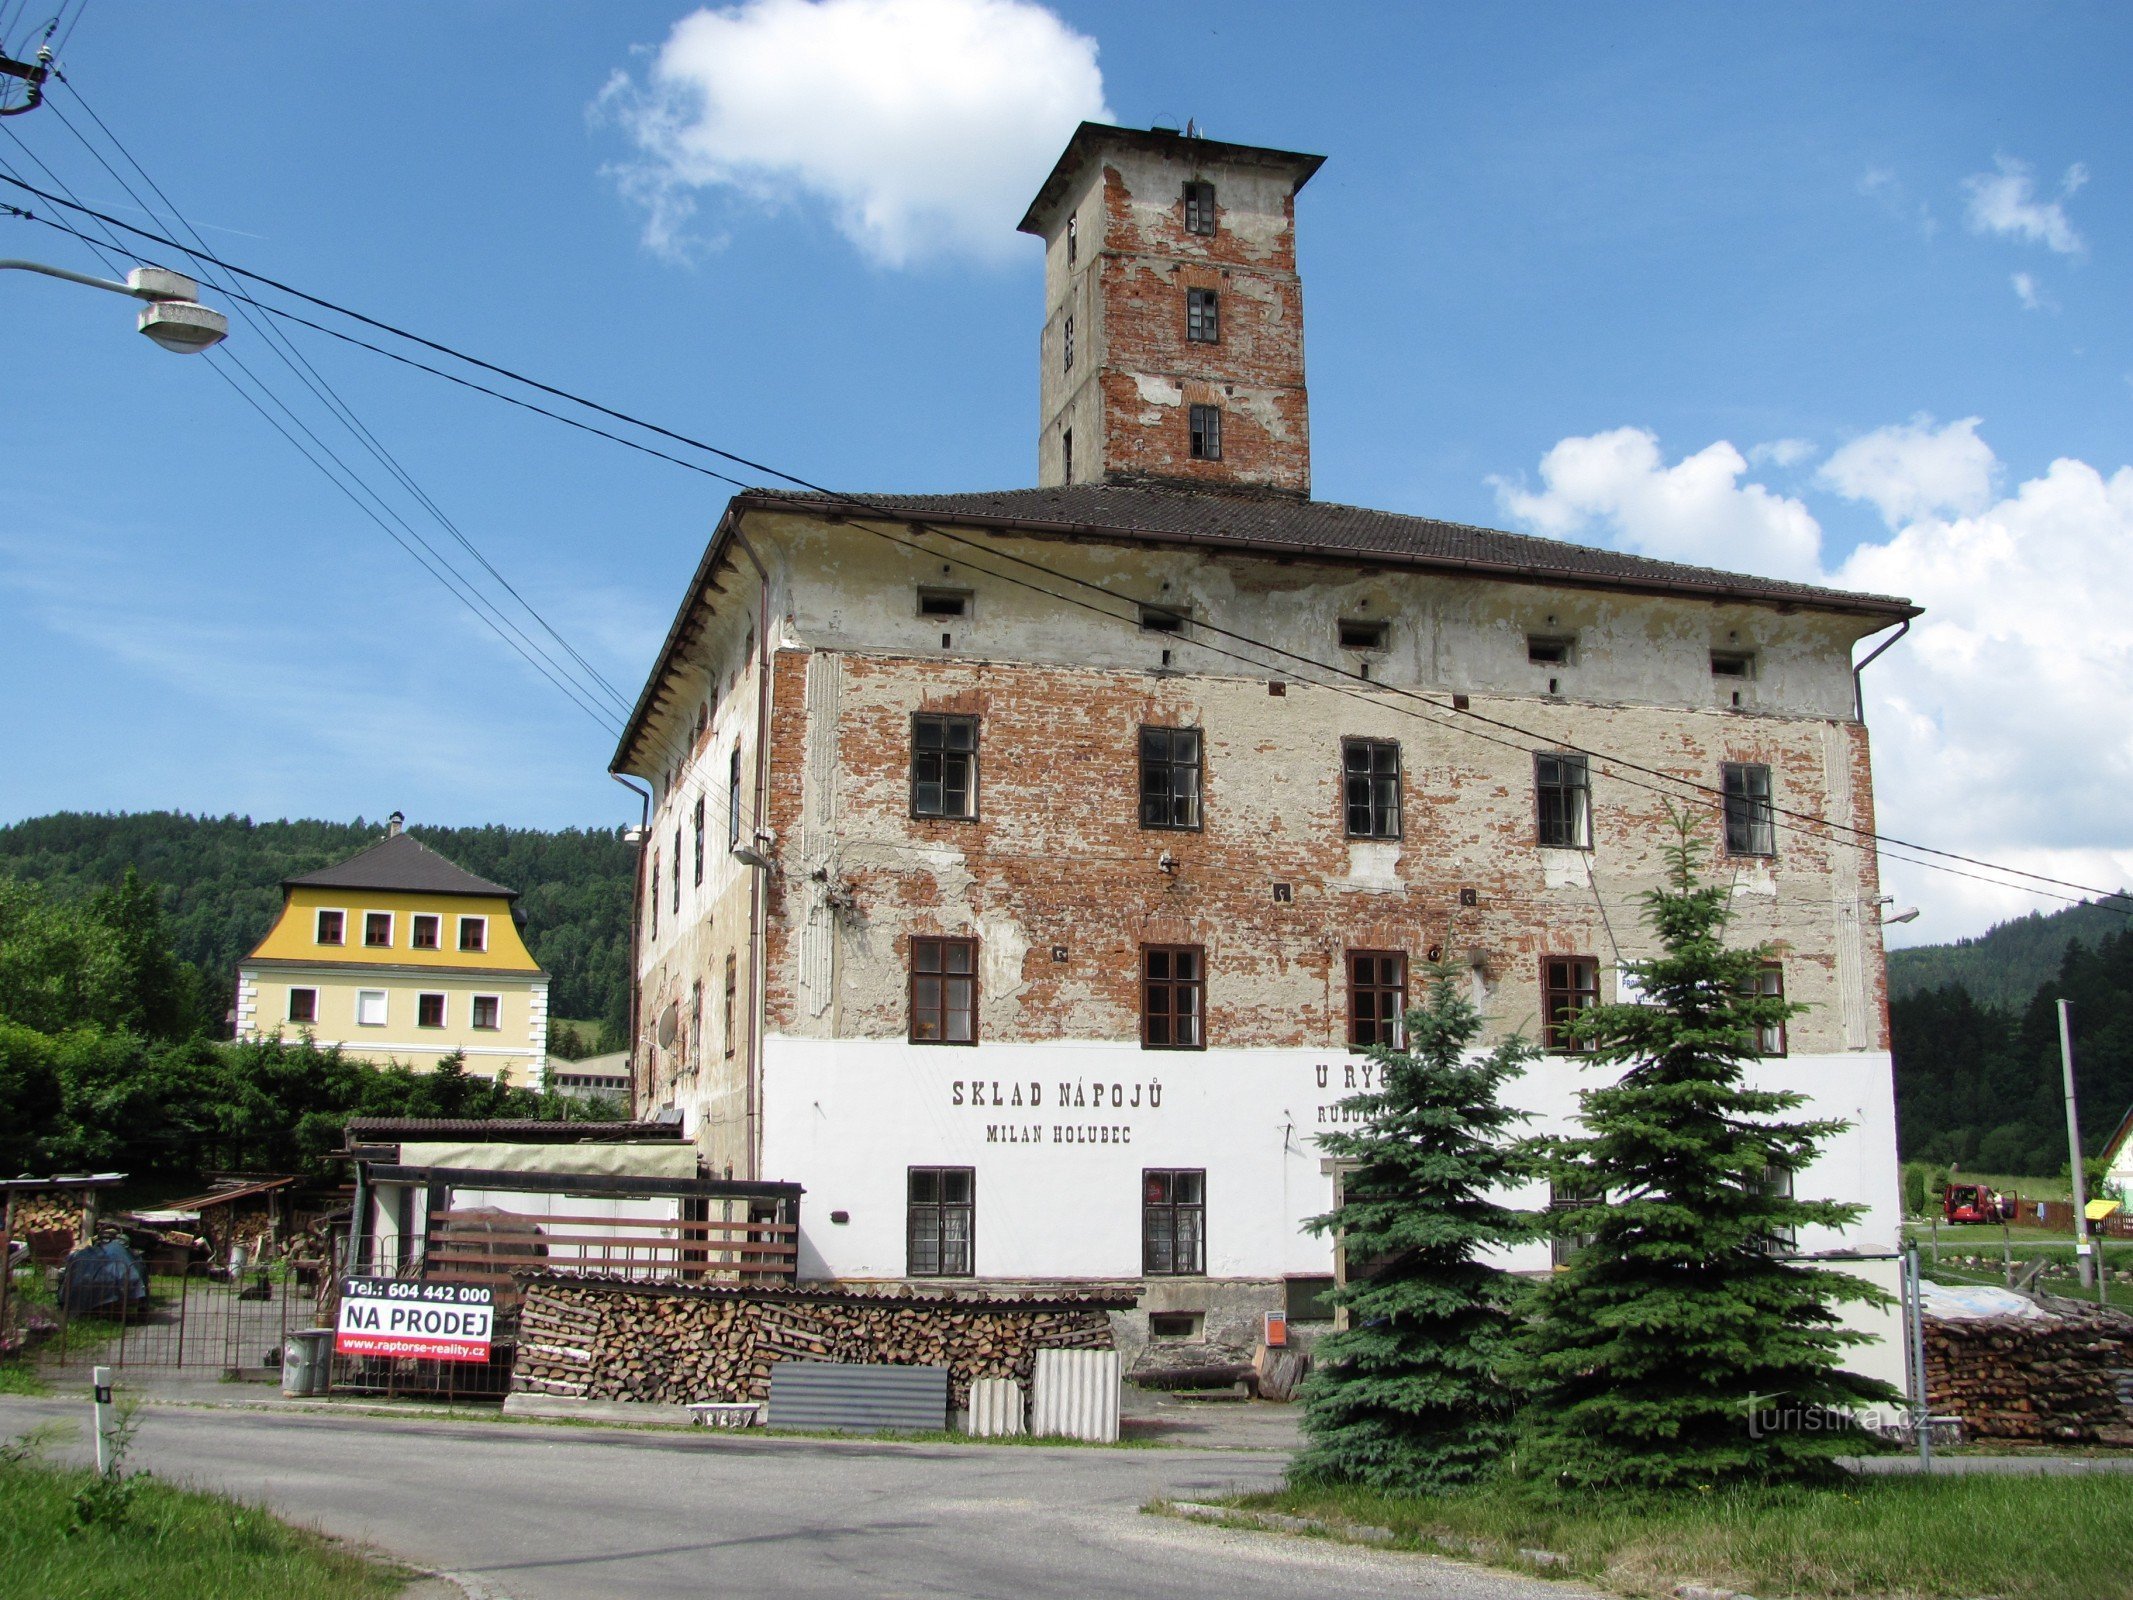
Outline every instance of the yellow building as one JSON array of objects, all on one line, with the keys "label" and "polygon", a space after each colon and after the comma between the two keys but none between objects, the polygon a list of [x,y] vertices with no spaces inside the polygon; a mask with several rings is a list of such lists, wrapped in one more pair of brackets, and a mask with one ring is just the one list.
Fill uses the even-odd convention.
[{"label": "yellow building", "polygon": [[529,954],[514,917],[515,890],[476,877],[406,834],[396,811],[382,840],[341,863],[284,880],[285,904],[273,928],[239,967],[235,1034],[240,1039],[312,1037],[320,1046],[339,1045],[349,1057],[428,1070],[451,1053],[462,1052],[469,1072],[526,1086],[541,1087],[547,1076],[548,976]]}]

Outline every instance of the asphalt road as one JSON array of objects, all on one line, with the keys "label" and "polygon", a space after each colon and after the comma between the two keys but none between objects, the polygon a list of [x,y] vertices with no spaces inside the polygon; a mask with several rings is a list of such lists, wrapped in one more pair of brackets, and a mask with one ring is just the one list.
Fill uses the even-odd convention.
[{"label": "asphalt road", "polygon": [[[283,1515],[459,1577],[477,1594],[519,1600],[649,1600],[717,1593],[767,1597],[998,1597],[1002,1600],[1128,1596],[1159,1600],[1233,1600],[1240,1596],[1438,1596],[1477,1600],[1578,1600],[1567,1586],[1432,1558],[1194,1525],[1139,1513],[1149,1498],[1205,1499],[1277,1483],[1284,1457],[1271,1451],[1119,1450],[871,1443],[153,1406],[145,1409],[132,1460],[138,1468],[267,1504]],[[0,1438],[19,1434],[49,1418],[85,1419],[80,1402],[0,1397]]]}]

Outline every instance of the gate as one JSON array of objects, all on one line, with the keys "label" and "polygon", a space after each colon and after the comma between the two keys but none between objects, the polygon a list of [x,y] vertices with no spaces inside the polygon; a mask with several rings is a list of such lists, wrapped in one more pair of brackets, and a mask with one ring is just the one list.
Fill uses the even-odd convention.
[{"label": "gate", "polygon": [[255,1268],[236,1276],[223,1271],[212,1276],[204,1265],[151,1257],[145,1264],[146,1298],[91,1312],[69,1312],[62,1293],[56,1313],[57,1327],[48,1349],[63,1368],[89,1367],[190,1369],[203,1375],[279,1372],[282,1348],[293,1331],[314,1325],[313,1291],[285,1266]]}]

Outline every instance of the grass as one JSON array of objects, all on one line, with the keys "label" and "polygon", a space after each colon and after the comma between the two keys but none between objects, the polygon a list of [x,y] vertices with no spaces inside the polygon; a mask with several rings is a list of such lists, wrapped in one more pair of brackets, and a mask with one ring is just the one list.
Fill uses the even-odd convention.
[{"label": "grass", "polygon": [[43,1374],[33,1361],[21,1358],[0,1360],[0,1394],[25,1395],[41,1395],[50,1391]]},{"label": "grass", "polygon": [[1264,1511],[1391,1528],[1403,1544],[1430,1550],[1446,1540],[1504,1565],[1520,1565],[1521,1548],[1558,1552],[1568,1566],[1553,1569],[1633,1595],[1665,1595],[1687,1581],[1760,1595],[1954,1597],[1990,1595],[2007,1600],[2125,1600],[2127,1551],[2133,1548],[2133,1479],[2102,1474],[2071,1477],[1999,1476],[1875,1477],[1835,1490],[1742,1490],[1683,1497],[1547,1502],[1502,1488],[1427,1500],[1399,1499],[1353,1489],[1297,1489],[1228,1501],[1241,1512]]},{"label": "grass", "polygon": [[0,1461],[0,1600],[39,1600],[62,1595],[81,1600],[126,1600],[146,1594],[169,1600],[367,1600],[399,1594],[409,1576],[228,1498],[174,1487],[140,1475],[127,1481],[132,1493],[123,1516],[84,1524],[77,1511],[80,1496],[95,1483],[95,1473],[29,1461]]}]

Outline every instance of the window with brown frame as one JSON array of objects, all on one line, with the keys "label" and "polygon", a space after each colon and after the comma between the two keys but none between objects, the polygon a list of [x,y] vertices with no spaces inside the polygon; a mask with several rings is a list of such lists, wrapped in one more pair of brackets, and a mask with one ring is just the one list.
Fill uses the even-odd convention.
[{"label": "window with brown frame", "polygon": [[913,1167],[907,1169],[907,1277],[971,1276],[974,1271],[974,1168],[957,1168]]},{"label": "window with brown frame", "polygon": [[1140,824],[1142,828],[1191,831],[1201,827],[1202,746],[1200,729],[1144,726],[1140,730]]},{"label": "window with brown frame", "polygon": [[[1750,998],[1783,1002],[1785,998],[1784,978],[1782,964],[1773,961],[1763,963],[1745,991]],[[1788,1053],[1787,1024],[1781,1019],[1773,1023],[1760,1024],[1757,1028],[1757,1053],[1764,1057],[1785,1057]]]},{"label": "window with brown frame", "polygon": [[1573,1042],[1567,1034],[1567,1026],[1580,1012],[1598,1003],[1598,964],[1596,958],[1576,956],[1549,956],[1542,959],[1543,986],[1544,1048],[1565,1051],[1590,1049],[1592,1045]]},{"label": "window with brown frame", "polygon": [[366,947],[387,948],[393,946],[393,914],[385,912],[367,912],[364,917],[364,943]]},{"label": "window with brown frame", "polygon": [[976,818],[978,796],[978,718],[969,714],[916,714],[912,722],[911,808],[914,816],[959,819]]},{"label": "window with brown frame", "polygon": [[436,950],[440,948],[441,938],[441,917],[435,914],[414,914],[410,922],[410,938],[411,948],[421,950]]},{"label": "window with brown frame", "polygon": [[1406,956],[1400,952],[1350,951],[1348,958],[1349,992],[1349,1045],[1357,1049],[1377,1045],[1396,1048],[1403,1043],[1407,988]]},{"label": "window with brown frame", "polygon": [[458,942],[460,950],[467,952],[485,952],[487,948],[487,931],[488,919],[484,916],[461,916],[458,925]]},{"label": "window with brown frame", "polygon": [[318,992],[316,988],[291,988],[288,993],[288,1021],[301,1024],[316,1024],[318,1017]]},{"label": "window with brown frame", "polygon": [[920,1043],[967,1045],[976,1043],[976,940],[960,938],[912,938],[910,945],[910,1041]]},{"label": "window with brown frame", "polygon": [[1349,837],[1398,839],[1401,835],[1400,747],[1395,740],[1348,739],[1342,741],[1346,833]]},{"label": "window with brown frame", "polygon": [[322,945],[341,946],[345,939],[345,913],[338,910],[319,910],[316,917],[316,942]]},{"label": "window with brown frame", "polygon": [[1205,1047],[1204,1009],[1205,971],[1203,948],[1197,946],[1151,945],[1142,947],[1142,1047],[1152,1049],[1200,1049]]},{"label": "window with brown frame", "polygon": [[420,993],[417,997],[417,1026],[424,1028],[443,1028],[446,1024],[447,997],[441,993]]},{"label": "window with brown frame", "polygon": [[1143,1172],[1143,1276],[1199,1275],[1205,1272],[1205,1170],[1150,1169]]}]

